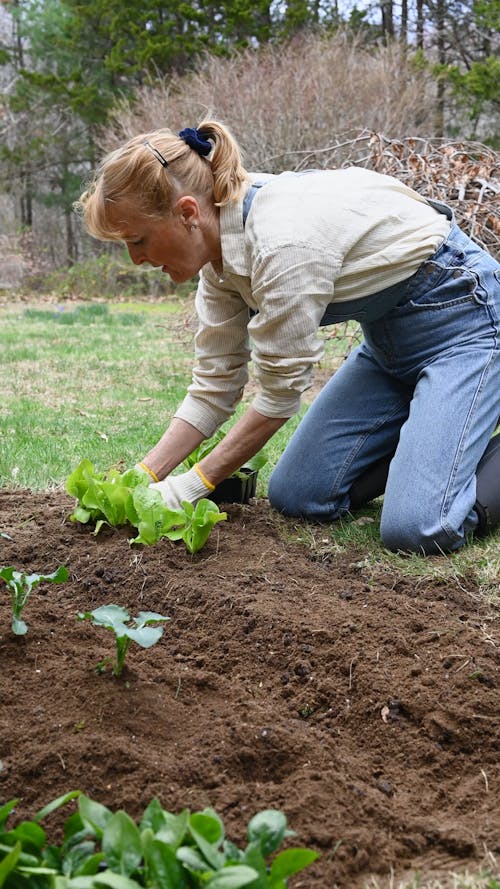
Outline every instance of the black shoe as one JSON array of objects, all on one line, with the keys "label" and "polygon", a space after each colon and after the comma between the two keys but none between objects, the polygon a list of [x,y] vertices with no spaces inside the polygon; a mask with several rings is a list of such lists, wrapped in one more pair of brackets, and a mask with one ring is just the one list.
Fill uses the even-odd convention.
[{"label": "black shoe", "polygon": [[355,509],[383,494],[386,486],[390,463],[393,455],[379,459],[360,475],[353,484],[350,490],[350,509]]},{"label": "black shoe", "polygon": [[500,524],[500,435],[496,435],[490,441],[478,465],[476,475],[476,502],[474,507],[478,515],[479,521],[475,532],[476,536],[483,536]]}]

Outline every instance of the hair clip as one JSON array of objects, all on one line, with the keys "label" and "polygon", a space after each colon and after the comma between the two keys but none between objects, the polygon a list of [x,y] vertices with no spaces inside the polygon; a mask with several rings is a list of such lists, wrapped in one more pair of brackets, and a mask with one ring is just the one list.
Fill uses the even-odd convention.
[{"label": "hair clip", "polygon": [[153,146],[149,141],[145,140],[144,144],[161,164],[163,167],[167,168],[169,164],[168,162],[158,149]]}]

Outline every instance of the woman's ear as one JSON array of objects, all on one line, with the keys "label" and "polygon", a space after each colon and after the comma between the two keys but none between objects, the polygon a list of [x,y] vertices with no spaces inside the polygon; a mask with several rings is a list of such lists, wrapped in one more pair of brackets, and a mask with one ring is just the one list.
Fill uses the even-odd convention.
[{"label": "woman's ear", "polygon": [[198,227],[200,220],[200,210],[198,202],[193,196],[185,195],[179,198],[175,206],[175,211],[178,215],[180,222],[190,230],[194,227]]}]

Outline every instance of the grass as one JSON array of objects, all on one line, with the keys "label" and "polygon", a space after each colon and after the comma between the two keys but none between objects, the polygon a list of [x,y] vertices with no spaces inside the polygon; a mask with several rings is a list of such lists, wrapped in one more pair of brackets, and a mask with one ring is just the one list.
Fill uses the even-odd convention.
[{"label": "grass", "polygon": [[[158,439],[184,396],[191,375],[193,340],[189,302],[169,299],[166,303],[131,303],[67,305],[52,305],[34,308],[0,306],[2,329],[2,358],[0,382],[0,485],[38,490],[62,485],[66,477],[83,457],[89,457],[99,469],[130,466],[143,456]],[[294,418],[267,448],[270,460],[260,480],[262,494],[269,474],[298,420]]]},{"label": "grass", "polygon": [[409,882],[391,879],[389,883],[380,883],[375,878],[362,889],[500,889],[500,881],[488,871],[481,874],[465,874],[461,875],[452,873],[444,877],[429,879],[422,879],[418,876],[414,878]]},{"label": "grass", "polygon": [[[193,345],[192,300],[171,298],[163,302],[73,303],[1,306],[2,354],[0,385],[0,486],[39,490],[60,486],[83,457],[89,457],[99,469],[131,467],[158,440],[183,396],[190,379]],[[306,544],[319,559],[346,550],[358,552],[361,566],[376,569],[381,568],[417,578],[459,582],[474,575],[487,602],[499,605],[498,578],[500,571],[500,532],[453,555],[433,557],[403,556],[387,552],[378,537],[380,502],[365,507],[353,519],[322,526],[283,520],[283,535]],[[270,461],[259,474],[258,495],[265,495],[268,476],[302,415],[289,421],[265,447]],[[325,373],[337,366],[352,344],[353,332],[348,326],[333,338],[330,327],[325,332]],[[245,402],[238,410],[237,416],[245,409]]]},{"label": "grass", "polygon": [[179,304],[174,303],[160,309],[150,304],[108,306],[103,304],[63,307],[1,309],[2,327],[2,371],[0,379],[0,484],[37,490],[60,484],[83,456],[89,456],[100,467],[133,465],[161,435],[176,404],[182,400],[190,376],[192,335],[185,328]]},{"label": "grass", "polygon": [[358,566],[374,573],[382,569],[400,576],[414,578],[417,583],[431,580],[435,583],[455,582],[459,587],[467,580],[475,579],[479,587],[479,594],[483,602],[494,607],[500,607],[499,577],[500,573],[500,530],[481,540],[474,541],[456,553],[431,556],[421,556],[417,554],[399,554],[388,551],[382,544],[379,534],[381,504],[380,500],[364,506],[351,518],[327,525],[315,525],[304,522],[284,521],[283,533],[290,539],[305,544],[318,559],[331,559],[337,553],[348,551],[358,554]]}]

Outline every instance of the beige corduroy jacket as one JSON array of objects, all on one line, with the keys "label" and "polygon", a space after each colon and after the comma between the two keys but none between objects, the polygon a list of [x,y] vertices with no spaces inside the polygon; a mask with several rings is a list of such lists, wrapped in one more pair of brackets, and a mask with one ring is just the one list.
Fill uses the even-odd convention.
[{"label": "beige corduroy jacket", "polygon": [[220,209],[223,273],[219,276],[210,264],[202,269],[196,297],[196,307],[199,324],[195,339],[195,363],[192,383],[176,414],[209,437],[235,410],[248,379],[248,361],[253,360],[254,375],[260,389],[252,406],[266,417],[290,417],[299,410],[301,394],[309,387],[312,367],[323,355],[318,329],[327,305],[371,295],[409,278],[424,260],[431,256],[449,233],[450,221],[430,206],[421,196],[396,179],[361,168],[352,167],[306,175],[287,173],[275,176],[257,191],[244,226],[242,199]]}]

